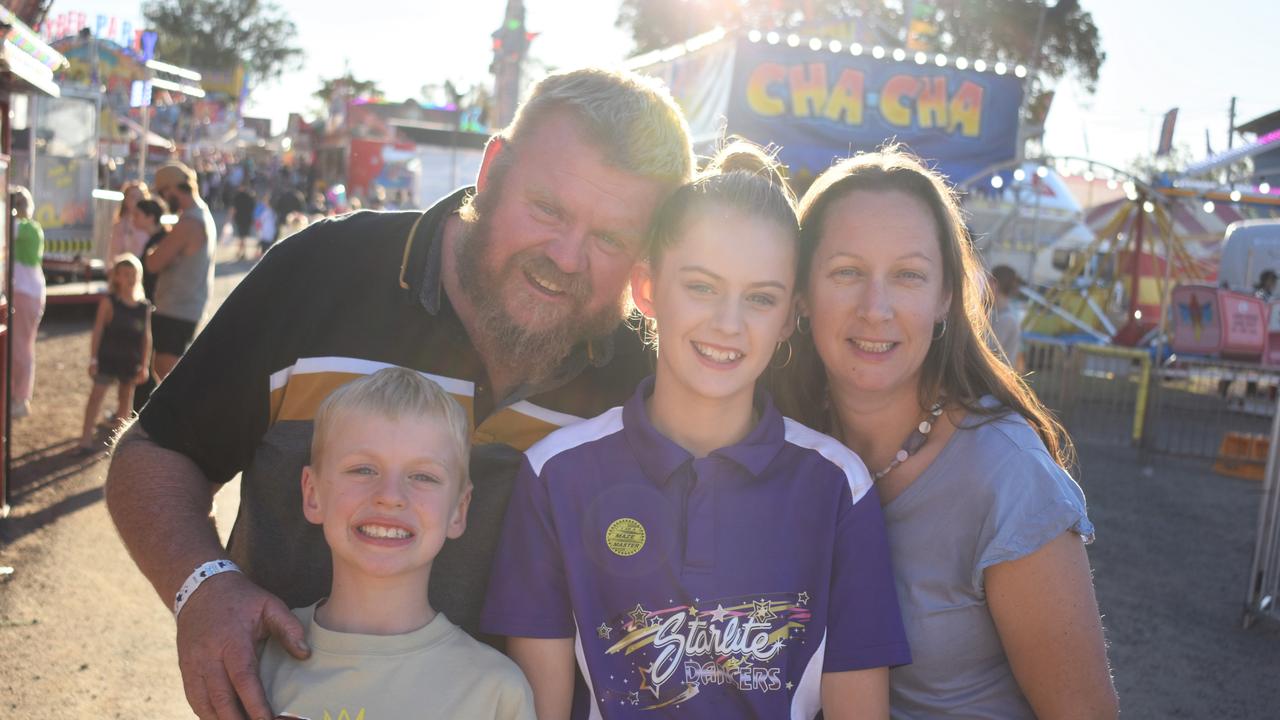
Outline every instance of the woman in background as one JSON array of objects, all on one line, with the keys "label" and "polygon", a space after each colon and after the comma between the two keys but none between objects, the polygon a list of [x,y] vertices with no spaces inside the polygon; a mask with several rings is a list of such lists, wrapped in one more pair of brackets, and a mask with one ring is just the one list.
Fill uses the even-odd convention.
[{"label": "woman in background", "polygon": [[33,219],[34,203],[30,192],[23,186],[13,186],[9,199],[12,212],[17,220],[13,252],[13,290],[11,297],[14,306],[12,334],[12,377],[10,405],[11,418],[18,419],[27,416],[31,409],[30,402],[33,395],[37,330],[45,309],[46,291],[42,266],[44,247],[44,235],[42,227]]},{"label": "woman in background", "polygon": [[138,202],[151,197],[145,182],[135,180],[124,183],[121,188],[123,196],[117,217],[113,223],[109,244],[108,258],[114,258],[126,253],[143,258],[143,249],[149,235],[140,225],[136,216]]}]

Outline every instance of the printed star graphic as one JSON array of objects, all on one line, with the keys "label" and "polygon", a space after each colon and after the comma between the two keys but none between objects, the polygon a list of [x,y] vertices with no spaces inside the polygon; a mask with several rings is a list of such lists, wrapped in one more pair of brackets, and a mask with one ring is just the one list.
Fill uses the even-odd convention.
[{"label": "printed star graphic", "polygon": [[809,601],[809,593],[806,591],[799,593],[797,603],[802,606],[806,606]]},{"label": "printed star graphic", "polygon": [[788,691],[790,691],[794,689],[794,683],[790,681],[788,681],[785,686]]},{"label": "printed star graphic", "polygon": [[723,608],[721,604],[717,604],[716,610],[710,612],[711,619],[715,622],[723,622],[730,613]]},{"label": "printed star graphic", "polygon": [[754,608],[751,617],[759,622],[767,622],[777,618],[777,614],[772,611],[771,602],[767,600],[753,601]]},{"label": "printed star graphic", "polygon": [[628,700],[631,705],[639,705],[640,700],[639,696],[639,692],[629,692],[628,695]]},{"label": "printed star graphic", "polygon": [[627,614],[631,619],[634,626],[638,628],[647,626],[646,620],[647,620],[649,613],[638,603],[633,610]]},{"label": "printed star graphic", "polygon": [[695,607],[691,605],[688,609],[688,613],[690,618],[697,618],[699,614],[699,610]]},{"label": "printed star graphic", "polygon": [[612,630],[613,629],[603,622],[597,629],[598,637],[602,639],[610,639]]},{"label": "printed star graphic", "polygon": [[651,676],[652,664],[649,668],[639,667],[637,669],[641,677],[640,691],[649,690],[653,695],[655,699],[660,699],[660,684],[656,685],[650,685],[649,682]]}]

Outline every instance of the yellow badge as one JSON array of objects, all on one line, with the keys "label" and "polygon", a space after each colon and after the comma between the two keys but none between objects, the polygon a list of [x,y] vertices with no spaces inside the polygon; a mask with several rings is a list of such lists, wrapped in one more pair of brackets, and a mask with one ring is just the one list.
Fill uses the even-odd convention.
[{"label": "yellow badge", "polygon": [[636,519],[623,517],[616,520],[610,524],[605,533],[606,546],[615,554],[622,557],[628,557],[636,554],[643,548],[646,540],[646,530]]}]

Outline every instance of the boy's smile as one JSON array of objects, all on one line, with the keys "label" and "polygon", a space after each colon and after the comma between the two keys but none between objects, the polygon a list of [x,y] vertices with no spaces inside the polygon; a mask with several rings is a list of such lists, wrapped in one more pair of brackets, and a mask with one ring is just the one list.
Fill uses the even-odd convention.
[{"label": "boy's smile", "polygon": [[321,455],[303,474],[304,513],[310,522],[322,525],[334,560],[334,583],[389,578],[409,574],[426,576],[445,539],[462,535],[470,493],[462,488],[464,473],[456,444],[443,422],[434,418],[390,418],[357,410],[346,410],[333,420]]}]

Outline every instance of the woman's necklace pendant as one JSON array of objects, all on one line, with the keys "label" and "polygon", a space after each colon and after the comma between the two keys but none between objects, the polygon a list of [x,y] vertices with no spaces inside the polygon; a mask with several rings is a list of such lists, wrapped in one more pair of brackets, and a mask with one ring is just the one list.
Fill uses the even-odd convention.
[{"label": "woman's necklace pendant", "polygon": [[905,440],[889,465],[873,475],[873,480],[878,481],[919,451],[925,444],[928,436],[941,413],[944,401],[939,399],[932,407],[926,416]]}]

